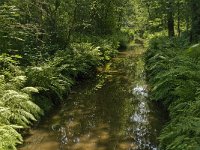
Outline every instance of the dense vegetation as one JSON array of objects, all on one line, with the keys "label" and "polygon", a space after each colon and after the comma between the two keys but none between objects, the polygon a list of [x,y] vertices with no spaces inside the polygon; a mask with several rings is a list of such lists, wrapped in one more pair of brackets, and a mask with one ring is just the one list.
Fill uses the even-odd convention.
[{"label": "dense vegetation", "polygon": [[117,54],[116,48],[124,48],[130,39],[135,39],[135,42],[143,43],[143,39],[149,40],[148,49],[146,56],[146,66],[147,78],[150,85],[151,99],[156,101],[160,101],[169,111],[170,120],[164,128],[159,138],[161,150],[190,150],[199,149],[200,145],[200,128],[199,130],[200,120],[199,108],[200,100],[200,47],[198,43],[200,39],[200,0],[114,0],[110,1],[104,0],[33,0],[1,0],[0,3],[0,119],[0,149],[10,150],[15,149],[17,144],[22,142],[21,132],[24,128],[28,128],[44,114],[48,112],[51,108],[57,107],[64,102],[64,98],[70,91],[71,87],[78,81],[92,76],[96,70],[97,67],[104,64]]},{"label": "dense vegetation", "polygon": [[199,112],[200,106],[200,68],[200,45],[198,44],[193,46],[188,49],[183,47],[186,41],[179,39],[168,39],[165,37],[160,37],[152,40],[148,51],[146,57],[148,81],[149,81],[151,90],[151,97],[153,100],[160,101],[168,108],[170,120],[168,124],[164,128],[159,138],[160,142],[161,149],[172,150],[188,150],[199,149],[200,145],[199,140],[200,136],[199,131],[199,126],[200,116]]},{"label": "dense vegetation", "polygon": [[70,92],[71,87],[79,80],[90,77],[95,73],[96,68],[109,60],[117,53],[116,49],[121,45],[123,46],[126,41],[126,35],[121,30],[123,23],[126,19],[126,7],[129,6],[129,0],[125,3],[121,1],[117,0],[112,1],[92,0],[79,1],[75,0],[44,0],[40,1],[36,0],[27,0],[23,1],[17,0],[1,0],[0,5],[0,70],[0,145],[0,149],[4,150],[8,150],[16,149],[16,145],[22,142],[21,132],[24,128],[28,128],[45,113],[51,109],[60,105],[64,101],[64,97]]},{"label": "dense vegetation", "polygon": [[200,116],[199,112],[200,108],[200,59],[200,46],[197,41],[200,41],[200,31],[199,33],[200,25],[200,2],[197,0],[191,0],[187,1],[181,0],[169,1],[171,0],[163,1],[155,1],[153,2],[149,2],[148,9],[152,19],[152,22],[150,31],[153,35],[149,36],[148,50],[145,57],[147,78],[150,88],[150,95],[152,100],[155,101],[161,102],[169,112],[169,121],[164,127],[159,137],[160,145],[160,150],[196,150],[200,148],[200,130],[199,126]]}]

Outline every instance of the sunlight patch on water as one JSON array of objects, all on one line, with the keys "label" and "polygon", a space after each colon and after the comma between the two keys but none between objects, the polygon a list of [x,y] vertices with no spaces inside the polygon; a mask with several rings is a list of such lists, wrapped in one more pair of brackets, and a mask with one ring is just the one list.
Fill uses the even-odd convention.
[{"label": "sunlight patch on water", "polygon": [[137,95],[141,95],[147,97],[148,97],[148,93],[147,92],[146,87],[138,85],[137,86],[133,88],[132,93]]}]

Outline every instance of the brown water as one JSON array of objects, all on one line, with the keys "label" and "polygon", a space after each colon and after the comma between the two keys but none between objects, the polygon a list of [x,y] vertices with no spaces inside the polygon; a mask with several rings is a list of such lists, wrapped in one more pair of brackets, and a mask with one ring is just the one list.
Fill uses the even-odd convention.
[{"label": "brown water", "polygon": [[123,52],[110,63],[105,66],[94,80],[86,81],[75,87],[67,100],[65,105],[60,110],[40,124],[36,129],[31,130],[30,135],[25,140],[25,144],[18,150],[158,150],[157,145],[157,139],[158,133],[163,122],[163,113],[159,107],[151,103],[148,99],[147,86],[145,82],[144,65],[142,58],[143,49],[138,48],[134,50]]}]

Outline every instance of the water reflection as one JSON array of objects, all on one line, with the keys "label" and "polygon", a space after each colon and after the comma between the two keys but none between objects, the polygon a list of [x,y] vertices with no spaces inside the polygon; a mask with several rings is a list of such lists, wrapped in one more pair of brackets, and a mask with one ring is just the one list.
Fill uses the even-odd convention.
[{"label": "water reflection", "polygon": [[[147,86],[146,86],[144,78],[145,77],[143,69],[144,69],[143,62],[140,56],[141,50],[122,52],[121,55],[110,63],[108,69],[103,70],[103,73],[98,75],[96,79],[92,81],[87,81],[75,87],[73,92],[68,99],[64,107],[54,116],[42,124],[38,129],[31,132],[32,135],[25,140],[25,146],[20,150],[102,150],[157,150],[157,143],[156,138],[160,125],[159,113],[154,111],[155,110],[154,105],[148,102]],[[36,137],[41,137],[44,139],[36,143],[33,142]]]}]

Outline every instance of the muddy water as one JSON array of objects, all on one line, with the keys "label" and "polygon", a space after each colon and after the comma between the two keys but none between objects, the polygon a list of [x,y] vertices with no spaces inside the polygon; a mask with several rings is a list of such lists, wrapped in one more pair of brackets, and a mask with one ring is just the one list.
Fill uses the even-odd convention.
[{"label": "muddy water", "polygon": [[56,113],[47,119],[35,129],[31,130],[30,135],[25,140],[25,144],[18,150],[158,150],[157,146],[158,144],[156,138],[163,122],[163,114],[159,107],[151,103],[148,99],[147,86],[145,82],[144,65],[142,58],[143,49],[138,48],[138,49],[128,51],[120,53],[118,57],[101,69],[101,73],[94,80],[86,81],[75,87],[61,110]]}]

